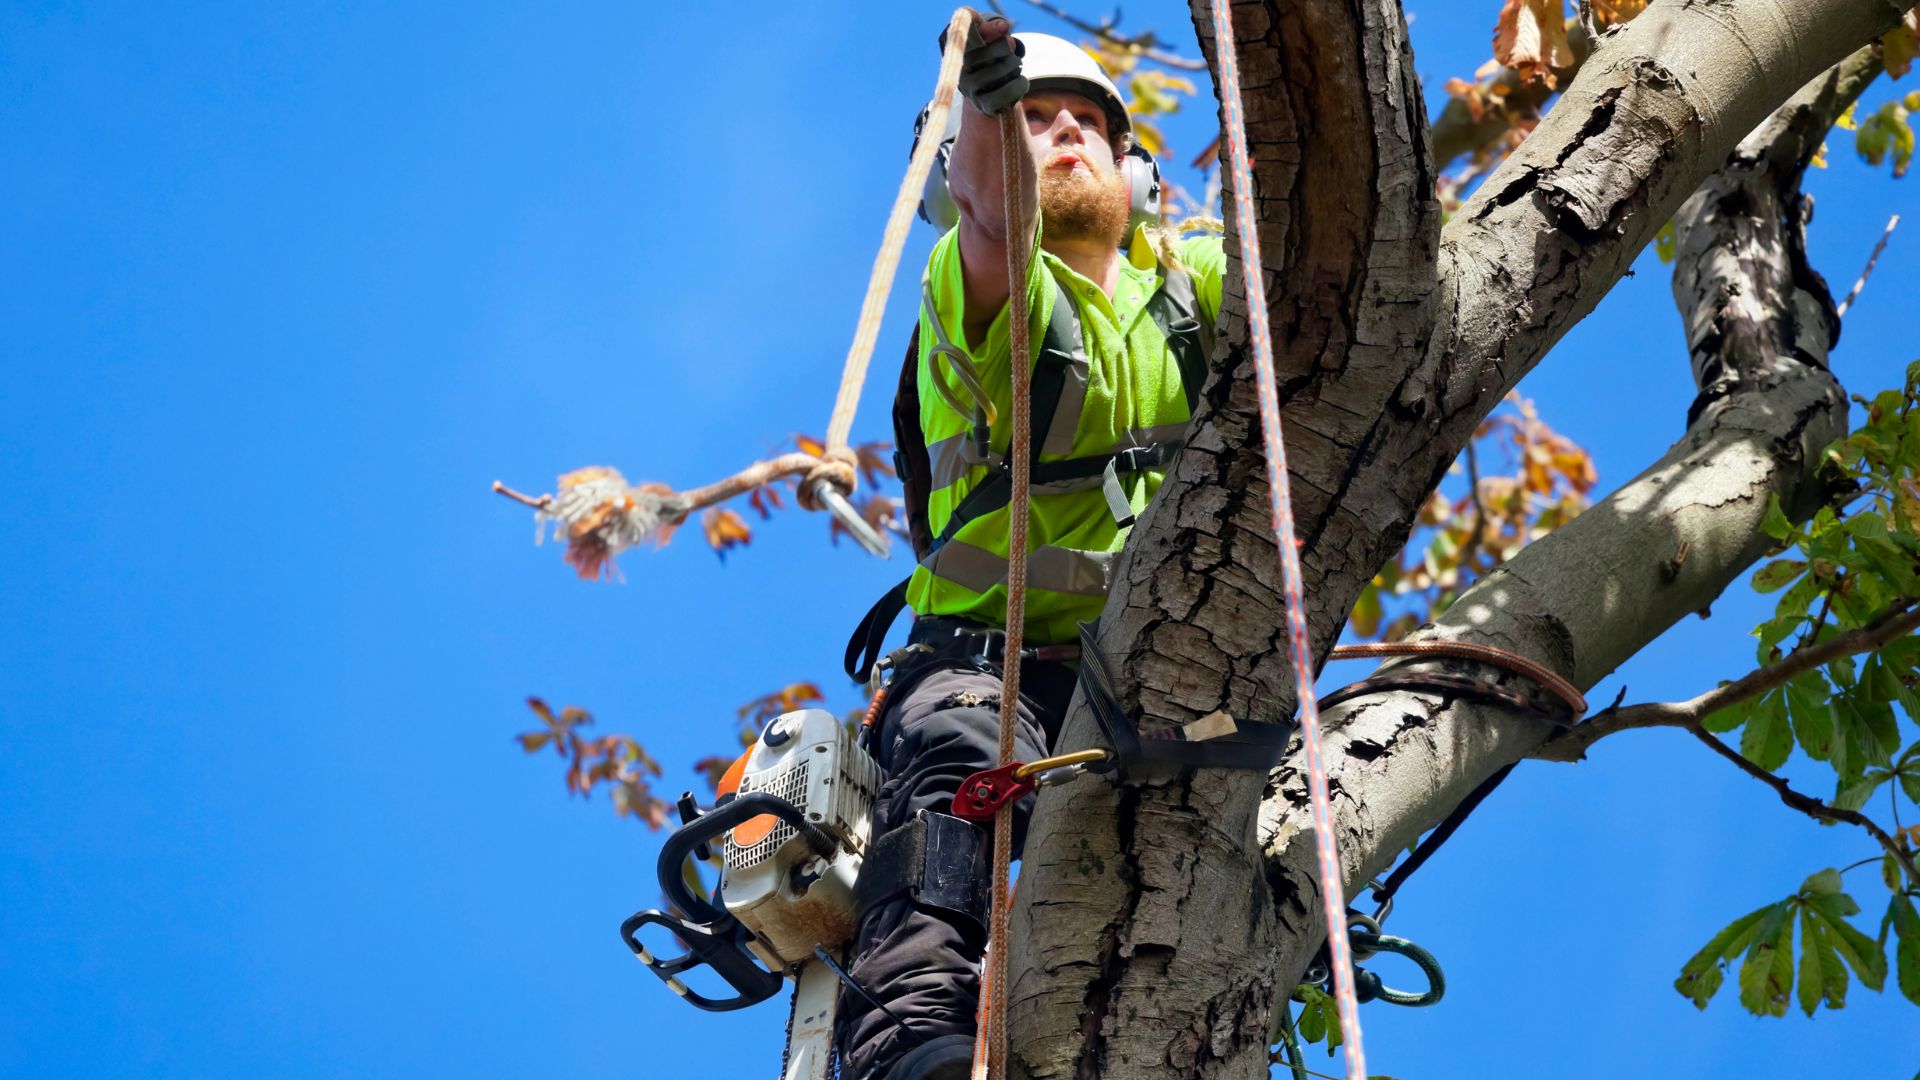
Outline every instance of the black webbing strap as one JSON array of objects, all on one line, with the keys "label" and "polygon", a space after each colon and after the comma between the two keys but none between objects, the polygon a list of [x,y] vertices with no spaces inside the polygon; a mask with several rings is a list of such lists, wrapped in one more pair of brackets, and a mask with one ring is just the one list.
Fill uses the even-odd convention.
[{"label": "black webbing strap", "polygon": [[[1039,485],[1103,475],[1102,487],[1117,525],[1130,527],[1135,517],[1117,474],[1168,466],[1185,443],[1178,440],[1131,448],[1117,453],[1042,462],[1039,456],[1065,388],[1066,375],[1085,348],[1074,304],[1056,279],[1056,297],[1035,363],[1030,402],[1034,433],[1031,482]],[[1177,268],[1168,268],[1147,307],[1147,314],[1161,330],[1178,364],[1190,413],[1196,404],[1213,338],[1211,328],[1201,319],[1190,275]],[[1004,461],[961,500],[930,547],[936,551],[970,522],[1004,508],[1010,502],[1010,468]]]},{"label": "black webbing strap", "polygon": [[865,684],[870,678],[874,665],[878,661],[885,637],[901,611],[905,608],[909,577],[888,590],[869,610],[858,625],[850,638],[844,655],[843,668],[848,676],[857,683]]},{"label": "black webbing strap", "polygon": [[[1034,483],[1050,482],[1041,469],[1040,452],[1063,395],[1067,372],[1084,348],[1077,316],[1070,298],[1056,278],[1053,307],[1035,361],[1029,397],[1032,437],[1031,459]],[[1004,461],[956,505],[940,533],[932,539],[931,550],[935,552],[972,521],[1008,506],[1011,490],[1010,466]]]},{"label": "black webbing strap", "polygon": [[1409,877],[1435,853],[1438,849],[1465,821],[1472,812],[1517,767],[1516,763],[1502,768],[1476,788],[1431,832],[1419,842],[1407,859],[1394,869],[1381,885],[1373,890],[1373,899],[1379,903],[1387,903]]},{"label": "black webbing strap", "polygon": [[1200,741],[1191,741],[1175,734],[1142,738],[1113,693],[1111,674],[1095,642],[1096,622],[1080,624],[1081,654],[1079,681],[1092,710],[1116,756],[1115,766],[1123,771],[1137,762],[1208,768],[1270,769],[1282,760],[1297,726],[1293,723],[1241,723],[1236,731]]}]

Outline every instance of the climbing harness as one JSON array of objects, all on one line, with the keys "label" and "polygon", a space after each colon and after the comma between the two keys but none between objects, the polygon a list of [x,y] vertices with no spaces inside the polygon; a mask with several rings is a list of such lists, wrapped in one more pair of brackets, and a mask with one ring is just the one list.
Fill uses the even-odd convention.
[{"label": "climbing harness", "polygon": [[[928,319],[935,337],[928,364],[953,369],[972,401],[965,401],[939,377],[932,380],[944,402],[969,419],[973,458],[991,469],[955,506],[937,536],[930,531],[927,508],[932,469],[920,424],[917,369],[919,328],[909,345],[896,396],[894,466],[903,488],[903,509],[916,556],[926,564],[970,522],[1008,507],[1011,496],[1011,456],[995,456],[990,449],[987,432],[998,416],[979,385],[970,358],[946,338],[937,314]],[[1051,442],[1071,440],[1072,431],[1053,431],[1070,372],[1086,368],[1088,361],[1075,309],[1065,290],[1054,281],[1055,299],[1033,368],[1028,410],[1030,430],[1046,433],[1028,456],[1031,482],[1042,490],[1063,490],[1098,477],[1116,525],[1131,526],[1135,517],[1120,477],[1165,468],[1185,445],[1182,438],[1163,438],[1101,454],[1055,460],[1039,460],[1039,448]],[[1159,327],[1179,368],[1190,413],[1195,408],[1212,340],[1211,327],[1201,318],[1191,276],[1180,267],[1162,266],[1160,284],[1146,306],[1147,316]],[[884,639],[905,607],[908,577],[883,594],[858,624],[847,646],[843,668],[854,682],[872,683]]]}]

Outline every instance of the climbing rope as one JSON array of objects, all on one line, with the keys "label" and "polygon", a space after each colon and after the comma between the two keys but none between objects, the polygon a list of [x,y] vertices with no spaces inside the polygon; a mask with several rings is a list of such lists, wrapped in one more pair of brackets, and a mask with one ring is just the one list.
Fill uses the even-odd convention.
[{"label": "climbing rope", "polygon": [[1573,719],[1586,713],[1587,703],[1579,690],[1568,681],[1542,665],[1516,653],[1479,643],[1459,641],[1421,641],[1349,644],[1336,646],[1330,651],[1329,660],[1398,656],[1441,656],[1473,660],[1508,669],[1530,678],[1555,695],[1569,708]]},{"label": "climbing rope", "polygon": [[[1002,672],[998,758],[1000,767],[1011,766],[1014,758],[1026,594],[1031,458],[1029,312],[1025,299],[1032,230],[1023,198],[1022,184],[1028,156],[1026,124],[1019,108],[1007,108],[999,114],[1003,174],[1010,311],[1018,312],[1010,318],[1011,436],[1007,459],[1010,465],[1009,531],[1005,657]],[[1008,900],[1011,887],[1012,803],[1008,802],[994,816],[994,863],[989,936],[986,1050],[988,1080],[1005,1078],[1007,1038],[1005,1026]],[[967,33],[961,23],[969,14],[954,17],[962,41]]]},{"label": "climbing rope", "polygon": [[[918,140],[889,215],[879,252],[874,263],[855,333],[846,361],[826,437],[827,453],[844,452],[870,360],[879,333],[884,309],[897,269],[912,217],[940,145],[938,137]],[[965,9],[957,11],[950,22],[933,100],[923,130],[935,133],[945,131],[954,100],[971,13]]]},{"label": "climbing rope", "polygon": [[1333,963],[1337,1003],[1347,1048],[1347,1074],[1350,1080],[1365,1080],[1366,1071],[1349,942],[1346,933],[1344,885],[1330,806],[1303,595],[1304,591],[1292,517],[1288,467],[1283,440],[1259,241],[1252,196],[1252,173],[1248,158],[1235,39],[1228,0],[1212,0],[1212,17],[1225,132],[1233,178],[1234,201],[1254,358],[1272,517],[1285,589],[1289,646],[1294,669],[1327,936]]}]

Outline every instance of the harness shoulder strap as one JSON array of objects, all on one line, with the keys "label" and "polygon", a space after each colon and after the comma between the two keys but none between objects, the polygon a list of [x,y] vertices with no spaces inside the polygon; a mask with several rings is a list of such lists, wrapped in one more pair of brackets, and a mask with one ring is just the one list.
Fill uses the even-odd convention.
[{"label": "harness shoulder strap", "polygon": [[917,558],[923,558],[932,551],[933,538],[929,520],[928,501],[932,486],[931,462],[921,422],[918,386],[919,352],[919,327],[916,323],[909,342],[899,379],[892,414],[895,442],[894,460],[895,472],[902,485],[904,511],[911,543]]},{"label": "harness shoulder strap", "polygon": [[1183,268],[1163,265],[1160,286],[1147,303],[1147,313],[1162,333],[1179,366],[1183,388],[1190,413],[1197,407],[1199,395],[1208,374],[1208,361],[1214,345],[1214,328],[1200,308],[1191,275]]}]

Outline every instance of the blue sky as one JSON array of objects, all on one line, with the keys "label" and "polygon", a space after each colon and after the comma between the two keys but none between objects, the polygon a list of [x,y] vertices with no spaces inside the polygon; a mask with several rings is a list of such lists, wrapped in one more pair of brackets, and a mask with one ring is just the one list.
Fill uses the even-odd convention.
[{"label": "blue sky", "polygon": [[[873,251],[934,71],[938,5],[804,5],[332,5],[113,7],[29,2],[0,6],[0,356],[0,461],[8,481],[0,623],[0,1076],[755,1076],[774,1070],[784,1006],[714,1016],[687,1009],[635,964],[615,938],[620,918],[654,901],[655,834],[564,794],[557,760],[520,755],[527,693],[593,708],[605,729],[635,732],[667,767],[664,795],[697,783],[689,763],[724,746],[734,706],[793,679],[822,679],[845,707],[857,698],[833,676],[848,627],[901,568],[826,542],[818,519],[782,516],[724,564],[691,538],[625,559],[625,586],[577,582],[488,481],[543,491],[558,472],[595,462],[687,487],[746,464],[793,432],[822,430]],[[1730,918],[1788,893],[1808,872],[1870,854],[1862,838],[1816,827],[1683,737],[1651,732],[1602,744],[1585,765],[1524,767],[1403,893],[1393,927],[1435,949],[1452,979],[1446,1003],[1427,1011],[1368,1009],[1370,1062],[1397,1077],[1912,1075],[1920,1011],[1856,988],[1846,1012],[1758,1022],[1727,997],[1700,1015],[1668,987],[1681,961]],[[1624,479],[1680,433],[1692,388],[1664,271],[1650,255],[1526,384],[1550,421],[1595,451],[1606,486]],[[1757,603],[1731,595],[1594,692],[1596,700],[1687,696],[1744,668]],[[1853,390],[1884,388],[1916,353],[1909,301],[1920,288],[1920,240],[1901,230],[1848,323],[1835,367]],[[1843,290],[1911,186],[1866,169],[1837,141],[1831,169],[1812,175],[1814,262]],[[1495,6],[1411,2],[1419,70],[1430,90],[1483,60]],[[886,437],[888,377],[866,394],[855,439]],[[1193,53],[1182,7],[1125,10]],[[890,370],[908,322],[910,287],[891,304],[877,368]],[[1171,128],[1179,162],[1205,144],[1208,109]],[[922,225],[909,243],[907,281],[933,239]]]}]

